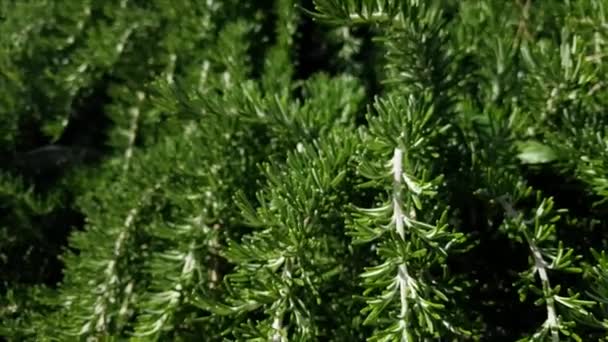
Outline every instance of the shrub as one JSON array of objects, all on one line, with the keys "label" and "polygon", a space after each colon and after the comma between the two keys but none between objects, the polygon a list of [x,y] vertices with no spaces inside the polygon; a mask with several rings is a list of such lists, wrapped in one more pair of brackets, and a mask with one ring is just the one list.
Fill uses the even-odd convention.
[{"label": "shrub", "polygon": [[587,341],[605,339],[608,326],[608,260],[605,237],[608,190],[607,87],[607,27],[604,0],[574,1],[329,0],[301,1],[131,1],[1,0],[0,5],[0,161],[0,335],[10,341],[153,341],[158,340],[195,341],[464,341],[468,340]]}]

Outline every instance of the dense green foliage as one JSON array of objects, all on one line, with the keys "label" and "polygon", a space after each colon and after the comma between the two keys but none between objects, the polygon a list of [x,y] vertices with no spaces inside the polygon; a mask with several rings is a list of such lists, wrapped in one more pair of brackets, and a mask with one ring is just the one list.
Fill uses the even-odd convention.
[{"label": "dense green foliage", "polygon": [[10,341],[476,341],[596,341],[608,338],[608,113],[608,62],[608,1],[388,0],[266,0],[262,1],[124,0],[0,0],[0,337]]}]

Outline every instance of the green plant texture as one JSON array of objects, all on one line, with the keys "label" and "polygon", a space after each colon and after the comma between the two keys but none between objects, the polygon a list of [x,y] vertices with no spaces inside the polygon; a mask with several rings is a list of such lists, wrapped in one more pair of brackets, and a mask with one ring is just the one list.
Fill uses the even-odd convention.
[{"label": "green plant texture", "polygon": [[608,341],[608,128],[608,0],[474,0],[204,0],[0,0],[0,339],[4,341],[262,341],[278,342],[331,341],[419,342],[442,341]]}]

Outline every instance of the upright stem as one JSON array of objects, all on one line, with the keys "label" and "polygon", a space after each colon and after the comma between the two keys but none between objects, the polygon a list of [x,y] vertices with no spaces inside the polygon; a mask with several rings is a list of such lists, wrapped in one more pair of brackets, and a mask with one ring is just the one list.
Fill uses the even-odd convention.
[{"label": "upright stem", "polygon": [[[86,333],[89,329],[93,321],[96,320],[95,327],[98,332],[104,332],[108,329],[109,318],[107,314],[108,304],[115,300],[112,296],[116,293],[112,288],[120,282],[117,266],[120,259],[124,257],[125,250],[125,246],[132,233],[135,220],[140,211],[142,206],[147,202],[154,192],[161,188],[166,178],[163,178],[152,187],[146,190],[137,205],[128,212],[117,238],[114,243],[113,252],[103,272],[105,277],[102,283],[98,287],[100,294],[96,299],[93,308],[93,314],[81,329],[81,333]],[[124,292],[130,294],[132,289],[130,289]],[[127,288],[132,285],[127,284]]]},{"label": "upright stem", "polygon": [[[551,334],[551,342],[559,342],[559,331],[554,299],[550,292],[551,292],[550,282],[547,271],[547,264],[535,242],[524,233],[534,260],[534,268],[538,271],[542,286],[544,298],[546,303],[547,317],[546,322]],[[497,199],[500,205],[504,208],[507,218],[514,219],[518,216],[518,213],[504,196]]]},{"label": "upright stem", "polygon": [[402,165],[403,151],[397,147],[394,151],[394,155],[392,160],[393,186],[393,220],[395,224],[397,233],[403,241],[405,239],[404,224],[404,219],[402,210],[401,205],[401,191],[402,169]]},{"label": "upright stem", "polygon": [[547,272],[547,264],[538,248],[534,242],[535,241],[529,241],[530,248],[535,262],[535,268],[538,272],[541,280],[543,292],[545,298],[547,314],[547,323],[551,333],[551,338],[552,342],[559,342],[559,334],[557,317],[555,307],[555,302],[551,290],[550,283]]},{"label": "upright stem", "polygon": [[[401,191],[403,152],[400,148],[395,148],[393,157],[391,162],[392,166],[393,180],[393,215],[392,219],[395,225],[395,228],[400,238],[405,241],[404,220],[404,215],[402,209]],[[404,262],[399,265],[397,278],[400,296],[400,322],[402,330],[401,342],[409,342],[409,338],[407,332],[406,321],[409,310],[408,302],[407,298],[410,290],[409,283],[409,279],[410,277],[408,273],[407,264]]]},{"label": "upright stem", "polygon": [[126,133],[127,137],[127,147],[124,154],[123,172],[125,172],[129,169],[130,163],[133,153],[135,142],[137,135],[138,126],[140,114],[141,110],[140,110],[139,106],[144,99],[146,95],[142,92],[138,91],[136,94],[138,102],[136,106],[130,108],[128,112],[131,117],[129,129]]},{"label": "upright stem", "polygon": [[[278,311],[273,320],[272,327],[275,332],[272,337],[272,342],[285,342],[287,341],[283,335],[280,333],[283,328],[283,321],[284,311],[285,311],[283,307],[279,307]],[[286,258],[284,262],[282,276],[287,279],[291,278],[291,266],[288,258]],[[286,298],[281,298],[281,306],[285,299]]]},{"label": "upright stem", "polygon": [[221,275],[220,274],[219,267],[220,265],[219,258],[217,255],[219,252],[220,244],[218,240],[217,233],[221,226],[218,224],[214,224],[212,227],[214,231],[212,236],[213,236],[209,244],[210,248],[211,259],[211,263],[209,271],[209,288],[215,288],[219,285]]}]

